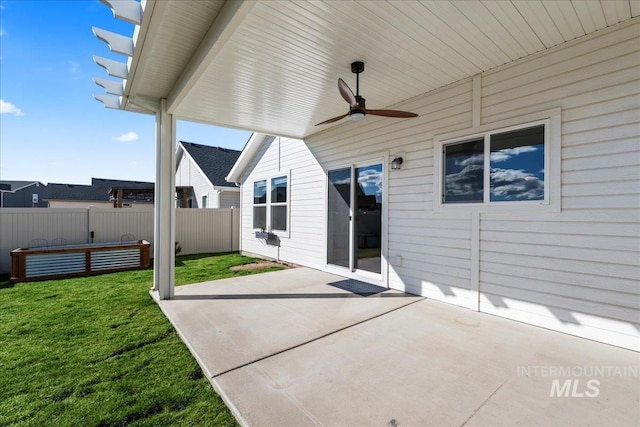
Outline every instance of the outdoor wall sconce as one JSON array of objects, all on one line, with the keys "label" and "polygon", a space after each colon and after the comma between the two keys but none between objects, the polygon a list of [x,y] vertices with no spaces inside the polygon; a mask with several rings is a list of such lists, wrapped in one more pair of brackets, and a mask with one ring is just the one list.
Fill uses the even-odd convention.
[{"label": "outdoor wall sconce", "polygon": [[396,155],[394,159],[392,160],[391,165],[391,169],[393,170],[397,170],[401,169],[401,165],[403,164],[403,157]]}]

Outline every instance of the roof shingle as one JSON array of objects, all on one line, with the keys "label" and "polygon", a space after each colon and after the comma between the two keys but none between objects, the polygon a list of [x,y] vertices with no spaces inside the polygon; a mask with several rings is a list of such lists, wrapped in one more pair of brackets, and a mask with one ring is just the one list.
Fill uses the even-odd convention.
[{"label": "roof shingle", "polygon": [[213,186],[217,186],[234,187],[235,185],[226,181],[225,178],[228,174],[240,155],[241,151],[218,147],[207,146],[188,142],[180,141],[180,143],[202,170]]}]

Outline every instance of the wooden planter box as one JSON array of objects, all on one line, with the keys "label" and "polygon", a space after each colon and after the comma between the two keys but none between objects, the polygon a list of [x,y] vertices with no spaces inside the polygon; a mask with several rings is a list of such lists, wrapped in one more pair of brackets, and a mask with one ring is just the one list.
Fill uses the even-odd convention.
[{"label": "wooden planter box", "polygon": [[11,251],[11,283],[92,275],[120,271],[146,268],[150,266],[150,243],[142,240],[137,242],[121,243],[102,243],[86,244],[47,248],[19,248]]}]

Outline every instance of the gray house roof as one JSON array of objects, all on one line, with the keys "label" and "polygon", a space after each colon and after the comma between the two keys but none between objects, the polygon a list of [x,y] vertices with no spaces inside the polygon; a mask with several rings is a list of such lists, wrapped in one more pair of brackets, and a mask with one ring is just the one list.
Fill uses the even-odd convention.
[{"label": "gray house roof", "polygon": [[94,187],[90,185],[65,184],[59,183],[49,183],[43,193],[43,199],[48,200],[71,200],[94,201],[109,201],[109,196],[107,192],[102,189]]},{"label": "gray house roof", "polygon": [[61,184],[57,183],[49,183],[45,188],[43,195],[43,199],[48,200],[69,200],[98,201],[107,202],[110,200],[109,191],[112,189],[154,189],[154,182],[127,181],[96,178],[92,178],[92,185]]},{"label": "gray house roof", "polygon": [[218,147],[207,146],[188,142],[180,141],[180,143],[184,149],[202,170],[213,186],[235,187],[235,185],[226,181],[225,178],[227,176],[240,155],[241,151]]},{"label": "gray house roof", "polygon": [[0,187],[2,190],[15,191],[28,186],[36,184],[43,187],[43,184],[37,181],[20,181],[6,180],[2,180],[0,183]]}]

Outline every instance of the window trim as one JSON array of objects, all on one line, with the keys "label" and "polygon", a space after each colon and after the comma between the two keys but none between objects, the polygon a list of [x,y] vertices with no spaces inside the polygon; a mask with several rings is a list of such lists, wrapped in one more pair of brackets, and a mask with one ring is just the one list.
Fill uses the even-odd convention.
[{"label": "window trim", "polygon": [[[260,207],[264,206],[266,209],[265,219],[266,217],[265,231],[277,235],[277,236],[289,238],[290,236],[291,220],[291,181],[290,170],[285,172],[277,173],[255,179],[251,181],[251,191],[252,209],[251,222],[253,226],[253,207]],[[272,190],[271,185],[274,178],[286,177],[287,181],[286,198],[286,202],[272,202],[271,197]],[[286,206],[287,210],[286,215],[286,230],[273,230],[271,223],[271,206]],[[266,204],[254,204],[253,185],[254,187],[255,182],[266,181]],[[260,231],[260,229],[253,227],[254,231]]]},{"label": "window trim", "polygon": [[[269,190],[269,201],[268,205],[269,213],[268,221],[270,225],[270,232],[276,233],[287,233],[289,229],[289,192],[290,182],[288,174],[269,177],[269,182],[270,185]],[[285,194],[286,202],[274,202],[271,198],[273,191],[273,181],[279,178],[286,178],[286,196]],[[285,222],[286,230],[279,230],[273,229],[273,220],[272,215],[273,207],[283,207],[283,206],[287,208]]]},{"label": "window trim", "polygon": [[[268,230],[267,224],[268,226],[268,219],[267,215],[268,207],[268,192],[267,187],[268,179],[257,179],[251,182],[251,194],[252,206],[251,213],[252,211],[251,220],[253,229],[263,231],[261,227],[255,227],[254,222],[254,213],[256,207],[265,207],[265,222],[264,231]],[[255,203],[255,184],[264,181],[265,183],[265,203]]]},{"label": "window trim", "polygon": [[[434,136],[433,175],[433,212],[471,211],[488,212],[523,211],[542,210],[546,211],[559,212],[561,208],[561,174],[561,108],[556,108],[512,118],[459,131]],[[544,164],[545,174],[544,190],[545,194],[543,200],[519,201],[500,201],[490,202],[490,173],[485,172],[484,177],[483,202],[453,203],[443,203],[444,165],[444,158],[443,151],[445,146],[470,140],[484,138],[484,165],[485,171],[490,171],[490,136],[497,134],[533,127],[544,124],[545,140]]]}]

